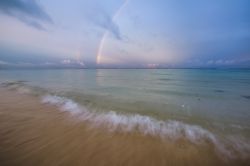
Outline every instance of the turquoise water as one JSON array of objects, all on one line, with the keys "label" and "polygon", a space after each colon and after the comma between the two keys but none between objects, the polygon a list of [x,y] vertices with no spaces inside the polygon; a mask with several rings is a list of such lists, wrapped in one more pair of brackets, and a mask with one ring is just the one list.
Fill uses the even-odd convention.
[{"label": "turquoise water", "polygon": [[[34,94],[43,97],[43,102],[57,105],[64,105],[63,109],[75,113],[81,112],[80,106],[84,106],[90,113],[87,117],[93,117],[93,112],[98,114],[93,121],[100,121],[100,119],[111,121],[113,125],[125,125],[133,124],[131,128],[139,124],[146,127],[148,132],[163,132],[170,127],[175,131],[181,127],[188,133],[192,131],[192,137],[200,137],[201,133],[211,140],[216,144],[220,144],[205,132],[182,124],[194,125],[200,127],[232,145],[236,149],[244,154],[250,154],[250,145],[249,141],[250,135],[250,70],[241,70],[231,69],[229,70],[189,69],[97,69],[86,69],[82,70],[0,70],[0,80],[3,86],[18,88],[19,92],[25,92]],[[169,123],[162,127],[163,121],[172,121]],[[174,122],[179,122],[178,125]]]},{"label": "turquoise water", "polygon": [[[188,69],[159,69],[155,70],[129,69],[99,69],[97,70],[4,70],[0,71],[0,78],[1,82],[12,81],[27,81],[25,84],[42,88],[48,89],[53,92],[75,98],[81,101],[81,97],[87,100],[88,98],[92,99],[103,100],[106,102],[111,102],[115,105],[117,101],[120,105],[128,103],[143,107],[143,104],[148,104],[153,107],[151,111],[158,110],[163,114],[168,112],[182,114],[185,116],[191,116],[195,114],[206,117],[211,115],[211,118],[221,118],[230,120],[236,123],[241,123],[249,125],[250,115],[250,70],[210,70]],[[96,101],[98,106],[98,101]]]}]

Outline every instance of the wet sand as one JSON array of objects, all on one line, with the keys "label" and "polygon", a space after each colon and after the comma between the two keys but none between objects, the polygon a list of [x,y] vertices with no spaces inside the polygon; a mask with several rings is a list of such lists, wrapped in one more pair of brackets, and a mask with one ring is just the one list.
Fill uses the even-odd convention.
[{"label": "wet sand", "polygon": [[0,89],[0,165],[44,165],[48,166],[65,165],[78,165],[117,166],[121,165],[128,166],[141,166],[182,165],[189,166],[198,165],[212,165],[248,165],[248,161],[244,160],[230,160],[216,154],[213,146],[209,143],[202,145],[193,144],[185,140],[180,139],[175,141],[165,140],[156,137],[148,136],[137,133],[108,132],[107,130],[94,128],[85,123],[71,117],[67,113],[63,113],[53,106],[42,104],[38,97],[31,96],[27,94],[22,94],[1,88]]}]

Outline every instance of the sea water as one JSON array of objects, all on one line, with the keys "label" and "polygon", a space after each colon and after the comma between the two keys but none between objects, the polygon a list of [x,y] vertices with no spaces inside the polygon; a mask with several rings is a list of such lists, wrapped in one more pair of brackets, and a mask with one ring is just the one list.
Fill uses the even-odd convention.
[{"label": "sea water", "polygon": [[77,69],[70,69],[16,70],[0,70],[0,82],[3,87],[14,89],[21,93],[27,93],[33,95],[38,96],[43,104],[48,104],[57,106],[61,111],[68,112],[73,116],[77,116],[80,121],[84,121],[89,123],[96,127],[104,126],[108,131],[115,132],[113,131],[130,132],[137,131],[143,134],[159,137],[163,139],[177,139],[183,137],[193,143],[197,143],[208,141],[212,143],[216,148],[217,152],[229,158],[238,157],[248,158],[250,153],[250,70],[244,69]]}]

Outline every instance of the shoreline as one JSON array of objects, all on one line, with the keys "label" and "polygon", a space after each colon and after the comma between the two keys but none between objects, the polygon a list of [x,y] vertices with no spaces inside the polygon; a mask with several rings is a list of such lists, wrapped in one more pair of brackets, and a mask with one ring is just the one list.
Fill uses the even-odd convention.
[{"label": "shoreline", "polygon": [[95,128],[89,127],[87,123],[75,121],[74,117],[69,117],[67,113],[59,111],[57,107],[44,104],[37,98],[26,94],[22,94],[0,87],[0,100],[0,161],[1,165],[93,165],[183,165],[247,165],[247,160],[234,160],[230,161],[224,160],[217,156],[213,147],[209,145],[196,145],[184,140],[180,139],[176,141],[162,141],[160,138],[143,135],[139,133],[108,132],[100,128]]}]

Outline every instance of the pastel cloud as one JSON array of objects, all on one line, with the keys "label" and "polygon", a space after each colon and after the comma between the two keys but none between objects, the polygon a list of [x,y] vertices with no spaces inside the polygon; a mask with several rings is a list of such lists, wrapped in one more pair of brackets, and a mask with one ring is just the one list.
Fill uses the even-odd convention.
[{"label": "pastel cloud", "polygon": [[51,18],[43,9],[37,2],[36,0],[1,0],[0,3],[0,12],[16,18],[22,22],[28,25],[38,29],[41,30],[45,30],[44,25],[43,27],[42,23],[53,23],[52,19]]},{"label": "pastel cloud", "polygon": [[0,0],[0,54],[1,66],[7,66],[7,64],[17,64],[22,62],[22,66],[34,64],[40,66],[81,67],[147,67],[151,68],[172,67],[221,67],[225,66],[240,67],[250,67],[250,45],[250,19],[249,0],[239,0],[235,1],[231,0],[212,0],[208,1],[192,0],[186,2],[182,2],[171,0],[158,0],[154,1],[136,0],[74,0],[70,1],[66,0],[45,0],[41,1],[35,0]]}]

